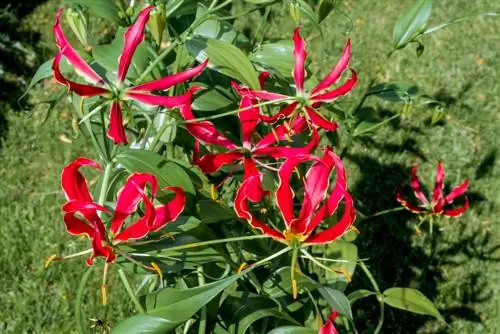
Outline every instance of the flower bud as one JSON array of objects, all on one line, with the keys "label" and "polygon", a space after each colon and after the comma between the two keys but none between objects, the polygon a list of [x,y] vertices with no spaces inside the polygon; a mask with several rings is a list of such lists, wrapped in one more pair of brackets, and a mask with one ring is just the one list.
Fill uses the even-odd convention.
[{"label": "flower bud", "polygon": [[160,46],[162,41],[164,29],[165,29],[166,23],[165,9],[163,5],[159,5],[150,13],[148,24],[147,24],[150,31],[157,45]]},{"label": "flower bud", "polygon": [[299,25],[300,23],[300,5],[296,2],[291,2],[289,6],[290,14],[296,25]]},{"label": "flower bud", "polygon": [[88,18],[88,14],[82,10],[77,8],[70,8],[64,12],[67,22],[79,41],[83,46],[86,50],[90,48],[90,45],[88,39],[88,27],[89,29],[88,22],[89,22]]}]

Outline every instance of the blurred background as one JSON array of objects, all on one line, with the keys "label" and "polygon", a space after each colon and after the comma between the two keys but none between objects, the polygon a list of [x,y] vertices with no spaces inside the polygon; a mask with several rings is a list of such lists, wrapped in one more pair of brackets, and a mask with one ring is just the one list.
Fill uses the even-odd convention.
[{"label": "blurred background", "polygon": [[[382,290],[394,286],[417,288],[433,301],[448,322],[446,326],[431,318],[388,308],[382,333],[500,333],[500,195],[500,173],[497,149],[500,142],[500,67],[499,18],[481,16],[450,26],[424,38],[425,50],[418,58],[413,45],[386,57],[392,46],[392,28],[413,1],[337,0],[337,8],[324,21],[325,39],[313,38],[308,46],[312,70],[324,74],[337,60],[349,31],[352,42],[352,67],[357,70],[360,83],[348,99],[352,104],[371,83],[399,80],[416,82],[424,93],[437,102],[415,106],[411,116],[390,122],[375,134],[353,143],[353,148],[345,158],[350,188],[355,198],[371,199],[366,202],[357,202],[358,210],[367,214],[395,207],[394,190],[408,176],[408,167],[417,162],[421,164],[420,172],[431,185],[437,160],[444,162],[449,184],[454,186],[467,177],[472,181],[469,193],[471,208],[460,219],[442,220],[432,236],[425,232],[418,236],[409,223],[413,219],[410,214],[398,213],[355,224],[361,233],[356,242],[362,258],[366,258]],[[19,102],[33,74],[40,64],[52,57],[56,50],[52,28],[59,1],[8,1],[2,0],[0,6],[0,234],[0,333],[75,333],[74,300],[78,284],[85,267],[84,260],[65,261],[44,269],[44,262],[52,253],[70,253],[80,241],[64,232],[60,209],[64,199],[58,182],[61,168],[76,156],[90,154],[85,142],[72,129],[72,111],[68,101],[63,100],[50,112],[46,101],[59,91],[53,80],[44,80]],[[115,275],[111,274],[108,307],[100,306],[99,275],[94,275],[95,294],[87,296],[85,313],[89,316],[113,325],[133,310]],[[437,24],[462,16],[486,12],[500,12],[500,1],[441,0],[435,1],[430,23]],[[270,16],[270,27],[266,31],[266,39],[291,38],[293,26],[287,6],[275,5]],[[377,302],[368,298],[353,305],[359,331],[368,333],[377,321]],[[376,122],[401,111],[403,103],[385,103],[372,96],[362,111]],[[94,36],[101,41],[114,34],[114,28],[100,18],[93,22]],[[236,27],[249,34],[259,14],[254,13],[237,22]],[[368,283],[360,273],[354,276],[352,289],[367,287]],[[439,122],[432,122],[432,116],[437,110],[444,115]],[[313,35],[315,31],[305,29],[305,35]]]}]

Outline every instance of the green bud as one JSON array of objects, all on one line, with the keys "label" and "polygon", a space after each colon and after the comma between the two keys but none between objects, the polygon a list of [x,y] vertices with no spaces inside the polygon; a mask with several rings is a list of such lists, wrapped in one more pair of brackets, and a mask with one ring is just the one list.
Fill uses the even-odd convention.
[{"label": "green bud", "polygon": [[163,35],[164,30],[166,25],[166,18],[164,6],[160,5],[155,8],[150,14],[148,23],[147,24],[150,31],[157,45],[160,46],[162,41]]},{"label": "green bud", "polygon": [[76,36],[79,41],[84,47],[86,50],[90,47],[88,39],[88,22],[89,22],[87,13],[86,13],[80,9],[73,8],[69,8],[69,9],[65,11],[65,17],[71,29]]},{"label": "green bud", "polygon": [[420,43],[419,42],[416,49],[416,53],[417,57],[419,57],[423,54],[424,50],[424,45]]},{"label": "green bud", "polygon": [[300,23],[300,6],[299,4],[295,2],[291,2],[289,6],[290,14],[296,25],[299,25]]}]

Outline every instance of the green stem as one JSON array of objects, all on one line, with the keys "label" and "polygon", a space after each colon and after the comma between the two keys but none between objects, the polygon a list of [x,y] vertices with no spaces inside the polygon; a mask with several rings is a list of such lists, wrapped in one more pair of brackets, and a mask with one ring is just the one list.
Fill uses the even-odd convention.
[{"label": "green stem", "polygon": [[270,261],[286,253],[291,250],[292,250],[292,247],[288,246],[287,247],[276,253],[272,255],[253,264],[243,271],[242,270],[242,274],[247,273],[260,266],[265,264]]},{"label": "green stem", "polygon": [[111,157],[110,157],[108,145],[108,139],[106,133],[107,130],[106,130],[104,114],[103,112],[100,112],[101,117],[102,133],[104,150],[103,154],[104,152],[106,159],[106,161],[110,161]]},{"label": "green stem", "polygon": [[366,129],[365,129],[361,132],[356,133],[355,130],[353,136],[358,136],[364,133],[372,131],[391,121],[396,118],[401,116],[401,114],[396,114],[392,116]]},{"label": "green stem", "polygon": [[378,323],[375,329],[374,334],[378,334],[381,330],[383,325],[385,314],[383,296],[381,293],[377,283],[376,282],[373,276],[367,267],[364,263],[365,262],[359,262],[359,265],[362,269],[369,280],[373,288],[377,294],[377,299],[379,300],[380,308],[380,315]]},{"label": "green stem", "polygon": [[93,269],[91,265],[83,275],[80,281],[77,292],[75,303],[75,311],[76,321],[77,327],[80,333],[83,334],[87,332],[84,326],[83,325],[83,320],[82,322],[83,317],[82,310],[81,305],[82,307],[83,298],[85,290],[85,287],[88,280]]},{"label": "green stem", "polygon": [[112,163],[108,163],[105,168],[105,170],[102,182],[98,200],[98,204],[103,205],[106,199],[106,196],[111,175],[111,173],[113,169],[113,165]]},{"label": "green stem", "polygon": [[152,61],[150,65],[146,68],[135,82],[135,83],[139,83],[143,81],[158,64],[167,56],[168,56],[171,51],[180,44],[180,40],[176,39]]},{"label": "green stem", "polygon": [[401,211],[406,209],[403,207],[397,207],[395,208],[389,209],[381,211],[371,215],[362,217],[361,218],[360,220],[364,220],[375,217],[380,216],[391,213]]},{"label": "green stem", "polygon": [[[199,242],[191,243],[174,247],[164,249],[163,252],[166,253],[193,248],[206,246],[223,243],[245,240],[249,240],[265,238],[270,238],[266,235],[252,235],[250,236],[234,237],[230,238],[214,240]],[[131,255],[138,256],[149,256],[146,254],[131,253]],[[158,255],[154,255],[154,257],[162,257]]]},{"label": "green stem", "polygon": [[[206,333],[207,312],[207,310],[206,305],[201,309],[200,318],[200,322],[198,330],[198,334],[202,334]],[[205,285],[204,273],[203,272],[203,267],[201,264],[197,269],[197,273],[199,286],[201,286]]]},{"label": "green stem", "polygon": [[139,313],[145,313],[144,309],[140,303],[137,297],[134,293],[126,276],[123,270],[124,269],[119,268],[118,271],[121,280],[125,288],[136,308]]}]

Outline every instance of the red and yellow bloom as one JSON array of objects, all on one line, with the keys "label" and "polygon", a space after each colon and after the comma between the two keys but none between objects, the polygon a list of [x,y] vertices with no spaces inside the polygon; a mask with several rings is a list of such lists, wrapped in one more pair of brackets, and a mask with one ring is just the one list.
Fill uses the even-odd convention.
[{"label": "red and yellow bloom", "polygon": [[318,112],[317,108],[324,103],[329,103],[350,92],[356,84],[357,80],[356,72],[351,69],[351,76],[344,84],[337,88],[330,90],[330,87],[339,81],[343,73],[349,67],[350,53],[350,42],[348,39],[342,55],[339,61],[330,73],[317,85],[309,92],[304,91],[304,83],[306,74],[305,69],[305,60],[307,56],[306,47],[306,43],[299,34],[299,28],[296,28],[293,36],[294,46],[293,55],[295,59],[295,64],[292,75],[294,80],[296,92],[296,96],[292,97],[263,90],[258,91],[247,88],[239,88],[239,94],[250,96],[259,100],[274,101],[290,98],[294,101],[289,104],[274,116],[270,116],[261,115],[261,119],[267,122],[274,122],[282,118],[289,118],[294,119],[298,113],[301,113],[308,123],[328,131],[334,131],[339,126],[336,122],[328,120]]},{"label": "red and yellow bloom", "polygon": [[[61,27],[60,20],[62,9],[58,11],[53,30],[57,44],[60,50],[54,59],[52,66],[56,81],[67,86],[69,90],[83,97],[102,96],[111,100],[111,108],[107,135],[117,144],[128,142],[123,125],[123,119],[120,101],[127,100],[134,100],[148,105],[161,106],[171,109],[189,102],[191,95],[187,94],[178,96],[153,95],[152,91],[163,91],[188,80],[200,74],[207,65],[207,61],[191,69],[156,80],[130,87],[124,88],[127,73],[135,51],[144,38],[144,30],[150,14],[155,6],[148,6],[140,12],[134,24],[129,27],[125,34],[125,42],[120,58],[115,83],[111,83],[94,71],[80,56],[68,41]],[[60,61],[63,56],[67,59],[68,63],[73,66],[77,73],[94,85],[83,84],[71,81],[63,76],[60,70]]]},{"label": "red and yellow bloom", "polygon": [[440,161],[438,163],[434,188],[432,196],[432,201],[429,201],[423,192],[420,180],[417,175],[418,166],[413,166],[410,176],[410,185],[414,193],[415,197],[420,203],[420,205],[413,204],[404,198],[402,194],[403,184],[398,190],[396,194],[396,198],[405,208],[414,213],[441,214],[448,217],[455,217],[459,216],[465,212],[469,205],[468,199],[465,195],[465,203],[461,206],[457,208],[450,207],[454,200],[458,197],[462,196],[466,191],[469,185],[469,180],[465,180],[462,184],[452,189],[448,195],[444,196],[443,192],[445,173],[443,166]]}]

